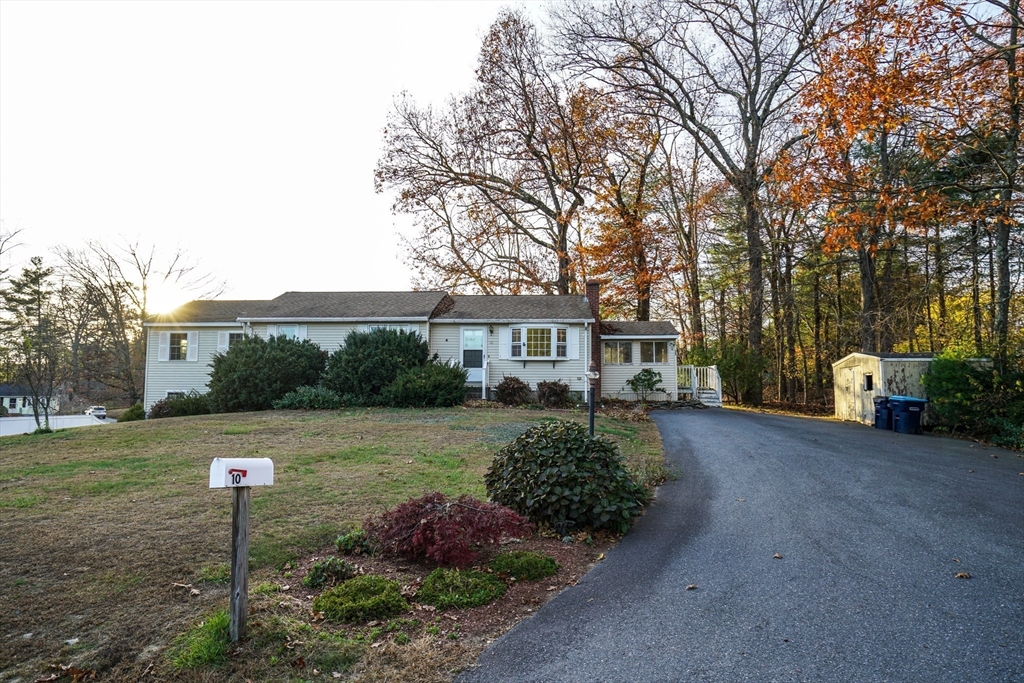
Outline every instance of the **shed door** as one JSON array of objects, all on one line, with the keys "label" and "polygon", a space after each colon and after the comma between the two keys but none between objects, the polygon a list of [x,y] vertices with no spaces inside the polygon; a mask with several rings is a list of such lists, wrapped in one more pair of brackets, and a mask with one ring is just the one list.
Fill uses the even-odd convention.
[{"label": "shed door", "polygon": [[846,371],[845,383],[846,391],[846,413],[845,420],[854,421],[860,421],[859,414],[860,392],[857,391],[856,374],[855,368],[848,368]]},{"label": "shed door", "polygon": [[467,382],[483,382],[484,328],[462,328],[462,365],[468,372]]}]

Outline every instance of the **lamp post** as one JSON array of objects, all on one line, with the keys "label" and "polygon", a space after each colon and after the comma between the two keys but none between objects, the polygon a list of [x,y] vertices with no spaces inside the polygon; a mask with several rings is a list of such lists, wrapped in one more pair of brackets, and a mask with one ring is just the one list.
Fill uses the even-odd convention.
[{"label": "lamp post", "polygon": [[592,361],[589,366],[588,370],[585,374],[588,380],[590,389],[589,394],[589,433],[592,438],[594,435],[595,394],[596,385],[599,374],[596,363]]}]

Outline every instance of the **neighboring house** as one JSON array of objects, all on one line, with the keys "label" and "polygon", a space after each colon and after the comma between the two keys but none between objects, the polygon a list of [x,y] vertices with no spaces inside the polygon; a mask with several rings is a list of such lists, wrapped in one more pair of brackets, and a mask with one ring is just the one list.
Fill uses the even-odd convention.
[{"label": "neighboring house", "polygon": [[[834,378],[835,418],[847,421],[856,421],[866,424],[874,424],[874,397],[905,396],[928,399],[922,378],[929,368],[935,355],[927,353],[868,353],[854,352],[832,364]],[[926,424],[929,420],[929,412],[925,412],[922,419]],[[979,363],[989,363],[987,359],[972,359]]]},{"label": "neighboring house", "polygon": [[469,395],[488,397],[505,376],[517,376],[535,389],[538,381],[561,381],[585,399],[590,391],[585,374],[591,361],[602,367],[604,336],[616,350],[629,343],[637,347],[627,363],[619,353],[609,383],[602,376],[597,388],[601,396],[621,396],[623,382],[645,366],[663,372],[664,398],[676,398],[675,341],[677,334],[670,323],[617,323],[598,325],[599,284],[592,282],[587,284],[587,295],[450,295],[442,291],[402,292],[289,292],[269,301],[193,301],[168,314],[156,316],[146,323],[147,335],[145,406],[147,411],[157,400],[191,391],[206,392],[212,358],[248,333],[264,337],[280,335],[309,340],[331,353],[342,346],[348,333],[382,327],[420,333],[440,360],[458,363],[467,369]]},{"label": "neighboring house", "polygon": [[[0,402],[8,411],[12,415],[33,415],[33,400],[31,392],[28,386],[8,384],[0,384]],[[49,414],[54,414],[59,411],[60,401],[55,395],[50,402]]]}]

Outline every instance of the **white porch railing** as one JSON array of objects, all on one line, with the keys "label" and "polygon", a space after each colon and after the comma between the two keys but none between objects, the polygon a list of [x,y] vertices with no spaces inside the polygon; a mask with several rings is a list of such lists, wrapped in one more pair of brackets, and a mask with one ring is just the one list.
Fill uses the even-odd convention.
[{"label": "white porch railing", "polygon": [[681,395],[685,393],[709,406],[722,407],[722,392],[721,379],[716,366],[703,366],[683,365],[678,367],[678,390]]}]

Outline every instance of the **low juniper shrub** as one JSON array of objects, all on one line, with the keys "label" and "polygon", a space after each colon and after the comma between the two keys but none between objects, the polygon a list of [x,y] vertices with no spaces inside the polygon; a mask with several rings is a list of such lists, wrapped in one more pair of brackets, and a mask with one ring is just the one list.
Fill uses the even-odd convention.
[{"label": "low juniper shrub", "polygon": [[314,563],[309,571],[302,581],[303,585],[308,588],[321,588],[325,586],[333,586],[355,576],[355,570],[350,564],[336,557],[329,557]]},{"label": "low juniper shrub", "polygon": [[126,410],[117,418],[117,423],[144,420],[146,417],[146,413],[141,403],[136,403]]},{"label": "low juniper shrub", "polygon": [[530,402],[531,395],[531,391],[528,383],[515,376],[505,376],[501,382],[495,388],[495,397],[497,401],[510,406],[519,406]]},{"label": "low juniper shrub", "polygon": [[410,368],[401,371],[393,382],[385,388],[381,395],[382,404],[396,407],[450,407],[460,405],[465,401],[467,372],[461,366],[451,363],[429,362],[423,366]]},{"label": "low juniper shrub", "polygon": [[207,394],[201,394],[191,391],[183,396],[169,397],[156,402],[150,409],[148,418],[153,419],[211,414],[211,408]]},{"label": "low juniper shrub", "polygon": [[329,620],[347,623],[361,623],[366,621],[387,619],[409,609],[407,601],[401,596],[399,583],[377,575],[363,575],[350,579],[339,585],[325,591],[314,600],[313,609],[322,613]]},{"label": "low juniper shrub", "polygon": [[504,506],[480,501],[466,495],[451,501],[441,493],[434,492],[417,499],[413,499],[369,520],[363,525],[373,544],[385,555],[398,556],[416,562],[430,561],[442,566],[465,567],[472,563],[478,555],[477,548],[497,545],[503,536],[523,537],[533,532],[533,527],[522,517]]},{"label": "low juniper shrub", "polygon": [[507,506],[537,524],[550,526],[561,535],[585,529],[606,529],[625,533],[650,495],[644,487],[634,481],[626,471],[616,445],[602,436],[591,437],[583,424],[566,421],[551,421],[532,427],[498,452],[484,477],[490,500]]},{"label": "low juniper shrub", "polygon": [[344,407],[341,399],[334,391],[320,386],[300,386],[272,403],[274,410],[332,410]]},{"label": "low juniper shrub", "polygon": [[488,565],[493,572],[500,575],[504,574],[519,580],[536,580],[554,575],[558,571],[558,566],[554,559],[546,555],[525,551],[512,551],[495,556]]},{"label": "low juniper shrub", "polygon": [[481,571],[438,568],[428,575],[416,595],[417,600],[422,603],[432,605],[440,609],[455,608],[469,608],[488,604],[501,597],[506,591],[506,584],[498,577]]}]

